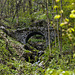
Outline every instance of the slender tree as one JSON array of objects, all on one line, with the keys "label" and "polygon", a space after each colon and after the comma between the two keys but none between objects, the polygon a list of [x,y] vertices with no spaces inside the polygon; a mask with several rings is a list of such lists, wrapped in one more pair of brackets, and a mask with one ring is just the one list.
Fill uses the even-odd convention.
[{"label": "slender tree", "polygon": [[25,12],[25,8],[26,4],[25,6],[26,1],[24,0],[23,3],[23,12]]},{"label": "slender tree", "polygon": [[18,25],[18,13],[20,9],[20,5],[22,1],[22,0],[17,1],[17,0],[16,1],[16,8],[15,12],[13,16],[12,23],[14,19],[17,14],[17,17],[16,20],[17,18],[16,22]]},{"label": "slender tree", "polygon": [[32,13],[32,0],[29,0],[29,6],[30,16]]},{"label": "slender tree", "polygon": [[[62,51],[62,27],[59,28],[61,29],[60,32],[61,32],[60,35],[60,54]],[[60,4],[61,10],[62,12],[62,0],[60,0]],[[62,23],[62,16],[63,16],[61,12],[61,16],[60,23]]]},{"label": "slender tree", "polygon": [[54,28],[54,30],[55,36],[54,34],[55,40],[55,48],[56,46],[56,33],[55,26],[54,15],[55,15],[54,8],[55,1],[53,0],[52,1],[52,11],[51,9],[52,13],[52,21],[53,23],[52,24]]},{"label": "slender tree", "polygon": [[1,0],[1,17],[2,15],[2,14],[4,10],[3,10],[5,7],[7,0],[3,1]]},{"label": "slender tree", "polygon": [[7,11],[9,16],[9,10],[10,12],[9,8],[10,10],[9,5],[9,0],[7,2]]},{"label": "slender tree", "polygon": [[49,28],[50,28],[49,24],[50,26],[49,20],[48,9],[48,0],[46,0],[47,5],[46,3],[46,9],[47,21],[48,25],[47,23],[48,27],[48,34],[49,45],[50,57],[51,55],[51,49],[50,38],[50,29]]},{"label": "slender tree", "polygon": [[[57,37],[58,41],[58,45],[60,51],[60,41],[59,30],[59,19],[57,19],[57,29],[58,39]],[[58,9],[56,7],[56,14],[58,14]],[[57,6],[57,3],[56,4]]]}]

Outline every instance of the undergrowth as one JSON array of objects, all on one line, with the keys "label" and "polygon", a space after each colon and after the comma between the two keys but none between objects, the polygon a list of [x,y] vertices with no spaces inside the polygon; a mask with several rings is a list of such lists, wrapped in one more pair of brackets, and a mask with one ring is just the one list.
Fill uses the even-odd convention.
[{"label": "undergrowth", "polygon": [[[59,51],[58,47],[54,47],[52,50],[52,54],[53,55],[49,56],[49,52],[48,48],[45,50],[43,55],[41,56],[40,56],[38,64],[36,64],[36,62],[32,64],[33,63],[28,62],[22,57],[20,58],[18,51],[17,49],[19,48],[20,45],[21,47],[21,44],[8,36],[6,38],[6,34],[2,31],[0,29],[0,75],[11,75],[9,74],[14,75],[61,75],[59,74],[64,75],[75,75],[75,70],[74,72],[75,66],[75,56],[72,52],[71,53],[72,49],[69,45],[68,43],[64,45],[62,49],[63,49],[62,55],[60,55],[60,51]],[[15,46],[17,46],[18,48],[16,49]],[[26,52],[25,49],[24,52]],[[29,52],[28,50],[27,52]]]}]

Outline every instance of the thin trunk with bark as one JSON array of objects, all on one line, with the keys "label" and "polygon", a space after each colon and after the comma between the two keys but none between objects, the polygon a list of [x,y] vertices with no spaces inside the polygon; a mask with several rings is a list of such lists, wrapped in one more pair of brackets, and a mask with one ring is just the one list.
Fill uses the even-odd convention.
[{"label": "thin trunk with bark", "polygon": [[3,4],[2,0],[1,1],[1,17],[2,15],[4,10],[3,10],[5,7],[7,0],[3,1],[5,2]]},{"label": "thin trunk with bark", "polygon": [[29,0],[29,6],[30,16],[32,13],[32,0]]},{"label": "thin trunk with bark", "polygon": [[48,9],[48,0],[47,0],[46,9],[47,21],[48,25],[47,23],[48,27],[48,37],[49,45],[50,57],[51,55],[51,49],[50,38],[50,28],[49,24],[50,26],[49,20]]},{"label": "thin trunk with bark", "polygon": [[[58,40],[58,45],[60,51],[60,41],[59,30],[59,20],[57,18],[57,28]],[[56,14],[58,14],[57,9],[56,10]]]},{"label": "thin trunk with bark", "polygon": [[[12,23],[14,19],[17,14],[17,19],[18,19],[18,13],[20,9],[20,5],[22,1],[23,0],[19,0],[18,4],[16,0],[16,8],[15,12],[13,16]],[[18,20],[17,20],[17,21],[18,21]]]},{"label": "thin trunk with bark", "polygon": [[[62,27],[59,29],[61,29],[60,32],[60,52],[62,55]],[[62,23],[62,16],[63,14],[61,12],[61,16],[60,23]],[[62,0],[60,2],[61,6],[60,4],[61,7],[61,11],[62,9]]]},{"label": "thin trunk with bark", "polygon": [[[52,16],[53,28],[55,23],[54,18],[54,13],[55,15],[54,10],[54,6],[55,2],[56,1],[52,0]],[[54,27],[54,32],[55,36],[54,34],[55,40],[55,48],[56,46],[56,32]]]},{"label": "thin trunk with bark", "polygon": [[23,12],[25,12],[25,5],[26,1],[24,0],[23,5]]}]

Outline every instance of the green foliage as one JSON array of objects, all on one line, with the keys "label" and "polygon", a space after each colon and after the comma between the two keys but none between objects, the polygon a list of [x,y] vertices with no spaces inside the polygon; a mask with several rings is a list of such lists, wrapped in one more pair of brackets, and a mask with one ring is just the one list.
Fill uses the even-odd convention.
[{"label": "green foliage", "polygon": [[31,39],[33,38],[29,39],[29,41],[36,42],[45,42],[45,40],[37,39]]},{"label": "green foliage", "polygon": [[63,2],[63,6],[64,16],[67,16],[71,13],[69,12],[75,8],[75,6],[73,4],[75,1],[73,0],[64,0]]},{"label": "green foliage", "polygon": [[[23,53],[21,48],[21,52],[19,52],[20,50],[20,45],[22,46],[24,46],[20,44],[20,43],[9,37],[5,37],[7,36],[4,32],[0,30],[0,75],[45,75],[75,75],[75,51],[74,53],[75,47],[74,49],[75,45],[75,1],[73,0],[62,0],[63,5],[63,10],[61,10],[60,6],[60,2],[61,0],[54,0],[56,1],[56,5],[53,5],[54,11],[55,12],[56,12],[56,8],[59,15],[55,15],[54,19],[56,19],[60,20],[61,16],[63,18],[62,23],[58,22],[58,23],[62,28],[62,55],[60,55],[60,52],[58,47],[58,43],[56,43],[56,47],[53,46],[52,49],[52,54],[53,55],[49,56],[50,53],[47,47],[47,50],[46,48],[43,55],[39,57],[40,62],[44,62],[41,64],[44,66],[39,66],[40,63],[36,64],[32,64],[28,62],[26,62],[24,58],[20,58],[21,54]],[[1,12],[3,11],[2,16],[1,22],[3,22],[3,26],[11,26],[12,28],[17,27],[21,28],[26,27],[28,27],[36,20],[40,20],[42,19],[46,20],[47,19],[46,12],[46,4],[45,0],[32,0],[32,12],[30,15],[29,4],[27,0],[25,3],[25,7],[22,5],[25,1],[23,0],[22,1],[22,3],[18,9],[17,14],[15,14],[16,8],[15,10],[16,4],[16,0],[15,1],[7,0],[6,4],[4,8],[5,9],[2,9],[3,7],[0,8]],[[52,11],[51,10],[52,6],[50,6],[48,7],[49,11],[47,12],[49,12],[48,16],[51,21],[49,22],[53,24],[54,26],[54,21],[53,23],[52,18],[53,18],[51,12],[54,12]],[[36,42],[46,42],[45,40],[37,39],[30,38],[29,41]],[[33,52],[37,52],[38,53],[39,51],[30,46],[31,49],[33,49]],[[32,52],[28,50],[24,50],[25,53],[32,53]],[[18,19],[19,23],[17,26],[16,23],[17,19],[16,18],[18,14]],[[12,21],[12,17],[15,15],[13,22]],[[25,12],[23,12],[23,9],[25,8]],[[6,43],[8,42],[8,46],[6,46]],[[55,22],[55,28],[57,24]],[[48,3],[51,5],[53,3]],[[63,14],[63,16],[62,16],[59,14]],[[9,18],[7,16],[8,16],[11,15]],[[8,18],[4,18],[5,16]],[[50,0],[50,2],[53,1],[51,0]],[[4,3],[4,2],[5,1],[1,2]],[[2,6],[4,6],[3,4]],[[7,39],[8,41],[6,41]],[[18,49],[19,47],[19,51]],[[12,10],[9,10],[10,9]],[[33,19],[33,22],[32,21]],[[60,30],[60,27],[59,28]],[[29,58],[30,60],[30,57]],[[37,60],[37,57],[36,58]]]},{"label": "green foliage", "polygon": [[[19,23],[18,27],[21,28],[30,26],[31,22],[30,23],[31,19],[30,18],[20,17],[19,18]],[[7,20],[9,20],[11,25],[13,26],[11,27],[14,27],[16,23],[16,17],[13,21],[13,24],[12,22],[12,18],[7,18]]]},{"label": "green foliage", "polygon": [[58,70],[48,68],[45,73],[45,75],[74,75],[75,73],[72,71],[64,71],[60,69]]},{"label": "green foliage", "polygon": [[46,20],[46,14],[43,14],[38,17],[36,18],[39,20],[43,19]]},{"label": "green foliage", "polygon": [[1,64],[0,65],[0,75],[8,75],[6,74],[10,75],[11,74],[12,75],[17,74],[17,71],[10,68],[11,65],[9,66]]}]

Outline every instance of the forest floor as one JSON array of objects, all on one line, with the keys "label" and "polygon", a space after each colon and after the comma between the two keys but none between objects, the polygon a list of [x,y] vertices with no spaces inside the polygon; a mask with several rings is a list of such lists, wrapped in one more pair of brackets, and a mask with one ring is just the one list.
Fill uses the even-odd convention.
[{"label": "forest floor", "polygon": [[[58,46],[57,48],[53,48],[52,53],[51,57],[50,55],[49,57],[49,52],[48,48],[44,48],[46,49],[44,50],[42,55],[38,56],[39,51],[36,49],[32,47],[27,44],[28,45],[21,44],[21,43],[17,41],[13,38],[8,35],[2,30],[0,30],[0,75],[60,75],[58,74],[67,75],[75,75],[75,55],[73,54],[72,54],[71,50],[68,51],[66,50],[70,48],[66,46],[65,50],[61,56],[60,53],[58,49]],[[26,50],[25,46],[26,48],[26,45],[29,49],[30,47],[30,50]]]}]

